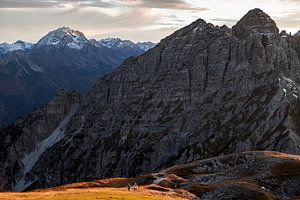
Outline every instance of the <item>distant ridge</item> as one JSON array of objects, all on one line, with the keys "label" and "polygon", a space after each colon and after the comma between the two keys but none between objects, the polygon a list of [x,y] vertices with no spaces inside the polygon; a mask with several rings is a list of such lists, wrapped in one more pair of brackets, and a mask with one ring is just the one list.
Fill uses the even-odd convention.
[{"label": "distant ridge", "polygon": [[61,27],[48,33],[35,44],[18,41],[12,44],[4,43],[0,45],[0,129],[12,123],[19,117],[25,116],[35,108],[42,106],[49,102],[57,93],[61,89],[75,90],[84,92],[92,86],[98,77],[111,72],[125,59],[130,56],[138,56],[154,46],[152,42],[136,44],[130,41],[118,39],[119,43],[123,43],[123,45],[108,48],[100,41],[92,40],[88,40],[82,32],[66,27]]},{"label": "distant ridge", "polygon": [[74,30],[69,27],[62,27],[55,30],[51,31],[39,40],[36,44],[24,42],[19,40],[12,44],[4,43],[0,44],[0,58],[13,51],[18,50],[27,51],[32,49],[30,48],[37,48],[53,46],[58,47],[63,47],[65,46],[69,48],[78,49],[78,50],[82,48],[87,44],[95,45],[96,47],[103,46],[116,49],[121,48],[133,49],[136,51],[144,52],[154,47],[156,43],[148,42],[139,42],[135,43],[129,40],[123,40],[119,38],[107,38],[98,40],[92,39],[88,40],[82,32]]}]

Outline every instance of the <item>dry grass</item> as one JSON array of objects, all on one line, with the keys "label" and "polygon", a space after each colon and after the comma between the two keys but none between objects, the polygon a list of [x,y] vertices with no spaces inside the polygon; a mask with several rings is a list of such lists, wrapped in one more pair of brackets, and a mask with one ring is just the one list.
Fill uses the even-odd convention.
[{"label": "dry grass", "polygon": [[176,193],[168,193],[143,189],[142,188],[136,191],[129,191],[125,188],[87,188],[83,189],[68,189],[57,191],[59,190],[49,190],[32,192],[20,193],[0,193],[0,199],[3,200],[169,200],[173,199],[178,200],[184,200],[184,198],[180,198],[176,196]]},{"label": "dry grass", "polygon": [[87,188],[96,187],[118,188],[127,187],[128,185],[129,184],[134,185],[132,184],[136,183],[141,186],[144,185],[148,185],[152,183],[155,179],[151,174],[147,174],[147,175],[140,176],[133,178],[112,178],[108,179],[98,180],[91,182],[82,182],[69,184],[57,187],[58,188],[52,188],[53,190],[58,189],[58,190],[63,189]]}]

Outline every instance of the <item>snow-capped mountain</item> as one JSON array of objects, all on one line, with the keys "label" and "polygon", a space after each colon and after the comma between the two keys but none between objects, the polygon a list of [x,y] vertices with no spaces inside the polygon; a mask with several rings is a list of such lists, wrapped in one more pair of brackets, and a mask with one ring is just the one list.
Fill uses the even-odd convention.
[{"label": "snow-capped mountain", "polygon": [[99,43],[108,48],[115,48],[126,47],[124,46],[129,47],[134,47],[136,44],[129,40],[123,40],[119,38],[107,38],[99,40]]},{"label": "snow-capped mountain", "polygon": [[57,46],[61,47],[65,46],[76,49],[80,49],[87,43],[89,43],[89,41],[84,35],[82,32],[75,30],[70,29],[72,28],[66,27],[62,27],[50,32],[40,40],[38,42],[34,47],[37,48],[49,46]]},{"label": "snow-capped mountain", "polygon": [[17,50],[24,50],[22,51],[30,50],[33,44],[31,43],[29,43],[19,40],[12,44],[9,44],[5,42],[5,43],[0,44],[0,57],[9,53],[10,52]]},{"label": "snow-capped mountain", "polygon": [[107,39],[102,39],[98,41],[100,44],[108,48],[114,49],[125,48],[139,49],[143,51],[147,51],[155,46],[155,43],[149,42],[141,42],[135,43],[129,40],[123,40],[119,38],[105,38]]},{"label": "snow-capped mountain", "polygon": [[53,46],[58,47],[67,47],[75,49],[82,49],[85,45],[89,44],[94,46],[99,47],[103,46],[111,49],[125,49],[144,52],[154,47],[156,45],[151,42],[141,42],[135,43],[129,40],[123,40],[119,38],[110,38],[102,39],[98,41],[94,39],[88,40],[82,32],[72,29],[68,27],[62,27],[50,32],[39,41],[34,47],[37,48]]},{"label": "snow-capped mountain", "polygon": [[86,44],[92,45],[96,47],[106,47],[110,49],[126,49],[132,51],[137,51],[140,53],[147,51],[155,46],[155,43],[149,42],[139,42],[135,43],[129,40],[123,40],[119,38],[108,38],[102,39],[98,41],[94,39],[88,40],[83,33],[77,30],[74,30],[68,27],[62,27],[55,30],[51,31],[37,42],[36,44],[29,43],[19,40],[12,44],[4,43],[0,44],[0,56],[4,56],[10,52],[17,50],[22,50],[24,51],[29,50],[33,47],[34,48],[43,48],[52,46],[55,47],[65,47],[79,50],[83,48]]},{"label": "snow-capped mountain", "polygon": [[147,41],[149,42],[138,42],[136,43],[139,47],[140,48],[144,51],[146,52],[147,51],[152,48],[156,45],[156,44],[152,42]]}]

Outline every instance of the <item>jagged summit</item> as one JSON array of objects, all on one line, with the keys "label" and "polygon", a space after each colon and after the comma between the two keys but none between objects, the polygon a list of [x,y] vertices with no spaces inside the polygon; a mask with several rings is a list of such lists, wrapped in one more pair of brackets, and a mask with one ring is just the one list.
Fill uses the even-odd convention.
[{"label": "jagged summit", "polygon": [[41,47],[54,45],[59,46],[67,46],[76,49],[81,49],[84,45],[84,44],[88,42],[88,40],[81,31],[74,30],[68,27],[62,27],[50,32],[40,40],[39,41],[35,46],[36,47]]},{"label": "jagged summit", "polygon": [[239,21],[237,23],[232,29],[233,30],[233,34],[237,36],[238,37],[243,38],[249,35],[254,34],[260,33],[264,33],[268,34],[269,33],[273,34],[277,34],[279,33],[279,29],[277,28],[276,23],[272,20],[270,16],[260,9],[256,8],[252,10],[251,10]]}]

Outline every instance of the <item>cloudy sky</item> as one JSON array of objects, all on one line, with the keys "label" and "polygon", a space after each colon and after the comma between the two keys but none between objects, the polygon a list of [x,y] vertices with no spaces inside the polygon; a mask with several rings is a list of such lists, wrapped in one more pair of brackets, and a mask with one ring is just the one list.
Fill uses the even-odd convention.
[{"label": "cloudy sky", "polygon": [[48,32],[62,26],[68,26],[82,32],[89,38],[120,37],[124,39],[130,39],[134,41],[152,41],[157,42],[177,29],[186,25],[199,18],[203,19],[214,24],[221,25],[225,24],[231,27],[249,10],[257,7],[262,9],[266,12],[274,19],[281,30],[284,29],[293,33],[300,29],[300,0],[196,0],[0,0],[0,43],[5,42],[13,42],[19,39],[26,41],[33,42],[37,41]]}]

